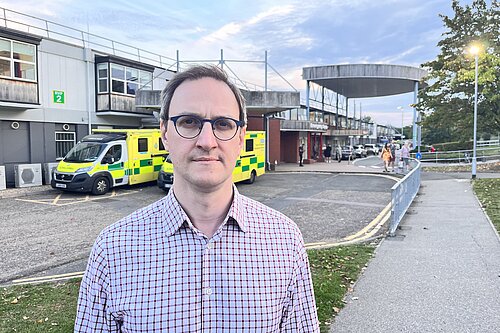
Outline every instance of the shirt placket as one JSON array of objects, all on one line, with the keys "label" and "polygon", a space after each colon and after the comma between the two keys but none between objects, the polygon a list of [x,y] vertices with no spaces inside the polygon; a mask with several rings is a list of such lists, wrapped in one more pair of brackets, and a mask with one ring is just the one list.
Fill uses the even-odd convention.
[{"label": "shirt placket", "polygon": [[202,322],[203,332],[209,332],[213,326],[212,319],[212,303],[215,296],[215,287],[213,283],[213,275],[212,271],[213,253],[214,245],[213,240],[208,240],[206,244],[203,252],[202,269]]}]

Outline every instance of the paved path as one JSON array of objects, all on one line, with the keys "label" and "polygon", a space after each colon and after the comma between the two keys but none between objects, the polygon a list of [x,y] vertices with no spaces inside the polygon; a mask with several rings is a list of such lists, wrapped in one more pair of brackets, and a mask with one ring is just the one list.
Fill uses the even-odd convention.
[{"label": "paved path", "polygon": [[346,307],[340,312],[331,328],[332,332],[481,332],[500,332],[500,238],[480,207],[472,191],[469,179],[435,179],[423,181],[421,190],[395,237],[385,239],[377,249],[375,256],[355,286],[354,291],[348,295]]}]

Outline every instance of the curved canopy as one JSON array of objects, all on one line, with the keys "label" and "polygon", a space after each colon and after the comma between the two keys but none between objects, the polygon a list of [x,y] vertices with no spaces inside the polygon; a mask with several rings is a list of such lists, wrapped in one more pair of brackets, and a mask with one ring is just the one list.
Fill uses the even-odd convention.
[{"label": "curved canopy", "polygon": [[381,64],[347,64],[345,65],[335,65],[308,67],[303,68],[303,79],[317,84],[348,98],[361,98],[385,96],[400,94],[414,91],[415,87],[415,82],[419,82],[419,90],[427,85],[422,80],[427,74],[426,70],[420,68],[408,66]]}]

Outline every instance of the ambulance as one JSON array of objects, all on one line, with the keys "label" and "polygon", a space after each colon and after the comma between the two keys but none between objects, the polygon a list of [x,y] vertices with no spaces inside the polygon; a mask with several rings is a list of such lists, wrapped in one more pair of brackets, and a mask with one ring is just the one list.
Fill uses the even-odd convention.
[{"label": "ambulance", "polygon": [[[256,177],[260,176],[265,173],[265,131],[247,131],[244,144],[232,175],[233,181],[234,183],[244,181],[247,183],[251,184],[255,181]],[[163,164],[157,179],[158,187],[167,192],[172,187],[174,178],[172,161],[168,155]]]},{"label": "ambulance", "polygon": [[115,129],[111,130],[93,130],[91,135],[87,135],[74,147],[67,154],[54,171],[51,183],[52,188],[69,191],[90,192],[96,195],[101,195],[106,193],[113,187],[143,183],[157,180],[159,172],[167,153],[161,140],[161,134],[159,129]]}]

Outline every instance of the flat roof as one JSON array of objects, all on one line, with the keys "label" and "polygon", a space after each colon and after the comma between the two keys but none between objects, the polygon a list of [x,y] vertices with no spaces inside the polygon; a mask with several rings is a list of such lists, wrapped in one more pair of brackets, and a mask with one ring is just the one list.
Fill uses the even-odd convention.
[{"label": "flat roof", "polygon": [[303,67],[303,79],[317,84],[348,98],[361,98],[387,96],[406,93],[414,91],[416,81],[420,90],[427,85],[422,79],[428,74],[425,69],[409,66],[382,64],[346,64],[344,65],[333,65],[309,67]]}]

